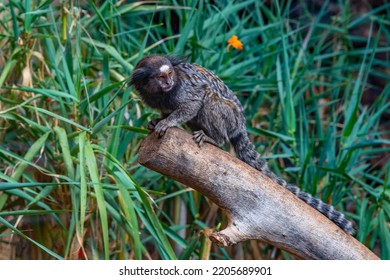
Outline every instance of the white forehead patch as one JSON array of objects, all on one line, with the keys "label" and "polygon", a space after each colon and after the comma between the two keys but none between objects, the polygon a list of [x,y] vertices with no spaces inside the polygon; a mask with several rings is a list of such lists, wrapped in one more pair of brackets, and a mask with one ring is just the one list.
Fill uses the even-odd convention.
[{"label": "white forehead patch", "polygon": [[167,72],[169,70],[169,66],[167,65],[162,65],[160,68],[160,72]]}]

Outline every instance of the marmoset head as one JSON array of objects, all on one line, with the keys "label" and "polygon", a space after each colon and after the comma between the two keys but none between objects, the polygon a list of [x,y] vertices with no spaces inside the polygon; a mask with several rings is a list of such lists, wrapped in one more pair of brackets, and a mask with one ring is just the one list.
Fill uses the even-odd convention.
[{"label": "marmoset head", "polygon": [[138,62],[133,72],[131,80],[130,85],[134,85],[136,90],[141,93],[156,93],[161,92],[166,93],[171,91],[177,84],[178,80],[175,72],[173,66],[179,60],[174,57],[166,57],[155,55],[149,55]]}]

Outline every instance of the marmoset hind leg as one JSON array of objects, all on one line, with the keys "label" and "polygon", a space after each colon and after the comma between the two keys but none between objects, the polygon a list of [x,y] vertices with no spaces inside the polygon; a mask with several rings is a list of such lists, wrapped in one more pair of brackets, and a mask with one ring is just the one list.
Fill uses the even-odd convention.
[{"label": "marmoset hind leg", "polygon": [[199,147],[201,147],[205,144],[203,143],[208,143],[213,145],[219,147],[223,145],[223,143],[221,144],[217,143],[215,140],[208,136],[207,136],[203,130],[198,130],[193,132],[193,137],[194,141],[198,144]]}]

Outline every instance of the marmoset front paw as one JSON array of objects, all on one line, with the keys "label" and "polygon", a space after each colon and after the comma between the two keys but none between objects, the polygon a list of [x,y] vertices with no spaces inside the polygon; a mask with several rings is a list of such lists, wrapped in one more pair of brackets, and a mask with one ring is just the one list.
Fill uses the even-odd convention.
[{"label": "marmoset front paw", "polygon": [[147,128],[149,130],[149,134],[150,133],[154,131],[157,124],[161,119],[157,118],[159,119],[154,119],[149,122],[148,121]]},{"label": "marmoset front paw", "polygon": [[168,128],[171,127],[166,119],[162,119],[154,126],[154,130],[160,138],[161,137],[165,134],[165,133]]}]

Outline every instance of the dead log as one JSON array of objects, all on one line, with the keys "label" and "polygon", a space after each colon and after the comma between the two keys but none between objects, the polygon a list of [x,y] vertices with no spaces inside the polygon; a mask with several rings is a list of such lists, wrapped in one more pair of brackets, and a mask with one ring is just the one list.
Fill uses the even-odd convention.
[{"label": "dead log", "polygon": [[225,211],[228,217],[228,226],[224,230],[211,234],[210,239],[220,246],[228,246],[249,239],[255,239],[263,241],[285,250],[303,259],[378,259],[378,257],[354,238],[346,233],[320,213],[299,199],[287,190],[273,182],[263,174],[217,147],[206,144],[201,148],[196,145],[191,135],[184,131],[176,128],[170,128],[162,138],[158,138],[154,132],[143,140],[139,153],[139,163],[149,168],[174,179],[202,193]]}]

